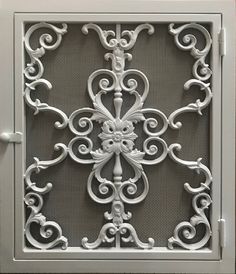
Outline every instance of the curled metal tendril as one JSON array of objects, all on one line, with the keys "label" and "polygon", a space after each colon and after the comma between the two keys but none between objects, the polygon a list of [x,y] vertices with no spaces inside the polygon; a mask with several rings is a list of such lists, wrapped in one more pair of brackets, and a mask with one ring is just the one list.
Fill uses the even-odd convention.
[{"label": "curled metal tendril", "polygon": [[[205,60],[209,52],[211,47],[212,41],[210,34],[207,30],[206,28],[199,24],[193,23],[186,24],[176,28],[174,28],[174,24],[173,23],[169,25],[169,33],[173,35],[174,35],[175,43],[179,49],[186,51],[190,51],[191,55],[196,59],[197,59],[193,67],[192,71],[195,78],[199,80],[204,81],[208,80],[211,76],[212,72]],[[182,44],[180,39],[180,35],[183,31],[189,29],[194,29],[198,30],[201,34],[203,34],[206,43],[204,49],[200,50],[196,47],[197,45],[197,38],[192,34],[188,34],[184,35],[182,39]],[[199,66],[200,68],[200,75],[199,72]]]},{"label": "curled metal tendril", "polygon": [[193,86],[199,86],[201,91],[202,91],[206,94],[205,99],[201,102],[198,98],[195,103],[191,103],[184,107],[180,108],[173,112],[171,114],[168,119],[170,127],[174,129],[179,129],[182,127],[182,123],[180,121],[176,122],[175,121],[176,117],[177,117],[181,114],[189,112],[196,112],[200,115],[202,115],[202,110],[207,107],[210,103],[212,98],[212,93],[210,88],[210,84],[205,84],[205,83],[195,79],[190,79],[192,80],[188,80],[185,84],[183,89],[188,90]]},{"label": "curled metal tendril", "polygon": [[37,193],[44,194],[50,191],[52,187],[52,183],[48,182],[45,187],[38,187],[35,182],[31,182],[31,176],[33,172],[38,173],[42,170],[44,170],[51,166],[55,165],[63,161],[66,157],[68,153],[67,148],[64,144],[59,143],[54,146],[54,150],[57,151],[61,150],[61,154],[56,158],[52,160],[44,161],[40,161],[38,158],[34,157],[34,163],[29,166],[26,171],[24,176],[25,178],[25,182],[27,186],[27,189],[33,190]]},{"label": "curled metal tendril", "polygon": [[40,112],[48,111],[49,112],[56,114],[60,117],[62,121],[56,121],[53,125],[58,129],[62,129],[66,127],[68,122],[68,118],[66,114],[62,111],[45,103],[43,103],[38,99],[37,98],[34,102],[31,98],[31,93],[36,91],[37,86],[45,86],[48,90],[52,89],[52,86],[50,82],[44,79],[40,79],[34,81],[29,84],[26,83],[26,88],[24,92],[24,96],[26,104],[31,108],[34,110],[34,115],[36,115]]},{"label": "curled metal tendril", "polygon": [[175,161],[175,162],[187,167],[188,168],[195,171],[199,174],[200,173],[204,174],[205,178],[205,181],[200,183],[200,186],[195,188],[191,187],[188,182],[184,184],[184,188],[191,194],[196,194],[206,190],[210,190],[210,185],[212,182],[212,176],[210,170],[205,165],[201,163],[202,158],[197,159],[197,161],[190,161],[182,160],[175,155],[175,151],[180,151],[181,149],[181,145],[179,144],[171,144],[169,148],[169,155],[171,159]]},{"label": "curled metal tendril", "polygon": [[[52,187],[52,183],[48,182],[45,187],[38,187],[35,182],[31,182],[31,176],[33,172],[39,173],[40,171],[48,168],[61,162],[66,158],[67,154],[67,147],[63,144],[59,143],[54,146],[54,150],[57,151],[61,150],[61,154],[56,158],[52,160],[45,161],[41,161],[35,157],[34,159],[34,163],[30,165],[27,169],[25,173],[25,181],[27,188],[30,192],[25,195],[24,201],[27,206],[31,211],[30,216],[29,216],[25,225],[25,235],[28,241],[35,247],[41,249],[49,249],[62,243],[62,249],[67,249],[67,239],[62,235],[62,231],[60,226],[55,222],[50,221],[46,221],[46,217],[40,213],[43,205],[43,199],[42,195],[50,191]],[[32,235],[30,227],[32,223],[38,223],[40,231],[40,235],[44,238],[49,238],[49,243],[44,243],[40,242]],[[57,236],[54,240],[50,240],[50,239],[55,233]]]},{"label": "curled metal tendril", "polygon": [[[42,63],[39,59],[45,54],[46,50],[55,50],[61,44],[62,36],[63,35],[67,32],[67,26],[64,22],[62,25],[62,29],[45,22],[40,22],[42,23],[35,24],[30,27],[27,31],[24,38],[25,48],[31,60],[31,62],[27,64],[27,66],[25,69],[24,73],[27,79],[32,81],[40,79],[42,77],[44,70]],[[32,49],[30,43],[30,39],[32,34],[33,34],[36,30],[44,28],[52,30],[56,35],[56,39],[54,42],[52,35],[47,33],[43,34],[40,36],[39,41],[40,47],[35,49]]]},{"label": "curled metal tendril", "polygon": [[[208,220],[206,216],[205,212],[208,208],[212,202],[210,195],[206,193],[199,193],[193,197],[192,206],[196,213],[193,217],[192,216],[189,223],[185,221],[178,224],[175,229],[173,237],[168,239],[168,248],[173,249],[175,244],[189,250],[196,250],[201,248],[205,246],[209,240],[212,234],[211,228]],[[195,238],[197,231],[197,227],[201,224],[205,226],[205,232],[202,238],[198,241],[192,244],[190,240]],[[179,236],[182,234],[182,237]]]},{"label": "curled metal tendril", "polygon": [[[47,221],[45,216],[40,212],[43,205],[43,199],[41,195],[37,193],[33,192],[26,193],[26,195],[24,200],[27,206],[27,208],[31,210],[30,216],[29,216],[25,225],[25,235],[30,244],[35,247],[39,249],[49,249],[54,247],[60,245],[62,249],[66,249],[68,245],[68,241],[62,234],[62,230],[60,226],[56,222],[52,221]],[[38,240],[32,235],[31,230],[31,223],[35,223],[39,225],[40,237],[51,240],[49,238],[53,237],[53,239],[47,243],[43,243]]]}]

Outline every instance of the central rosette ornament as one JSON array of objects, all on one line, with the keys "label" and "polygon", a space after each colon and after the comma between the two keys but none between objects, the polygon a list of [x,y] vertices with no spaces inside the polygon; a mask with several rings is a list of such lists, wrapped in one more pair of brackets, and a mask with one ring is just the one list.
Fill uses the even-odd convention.
[{"label": "central rosette ornament", "polygon": [[102,129],[102,133],[98,135],[101,140],[102,140],[102,144],[103,150],[110,153],[114,152],[114,153],[118,154],[122,152],[126,153],[132,151],[134,146],[134,142],[133,142],[138,136],[134,132],[134,127],[131,121],[123,121],[119,119],[114,120],[116,121],[107,121],[103,123]]}]

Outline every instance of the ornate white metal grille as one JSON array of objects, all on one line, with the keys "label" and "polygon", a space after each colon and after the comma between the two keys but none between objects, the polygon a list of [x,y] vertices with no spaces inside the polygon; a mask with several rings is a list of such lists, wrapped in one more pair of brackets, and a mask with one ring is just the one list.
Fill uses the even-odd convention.
[{"label": "ornate white metal grille", "polygon": [[[62,111],[37,100],[31,100],[31,92],[37,91],[37,85],[43,85],[50,90],[52,86],[50,82],[42,78],[44,70],[43,65],[40,59],[47,50],[55,50],[60,44],[63,36],[67,31],[67,25],[63,24],[61,29],[45,22],[32,25],[25,35],[25,47],[31,61],[26,67],[24,73],[26,78],[25,101],[37,114],[42,111],[50,111],[58,114],[62,121],[55,122],[56,129],[63,129],[68,126],[71,131],[75,136],[67,145],[60,143],[55,145],[55,150],[61,150],[61,155],[53,160],[44,161],[34,158],[34,163],[28,167],[25,173],[25,182],[29,190],[25,197],[25,202],[31,213],[25,225],[25,234],[28,241],[36,248],[47,249],[62,243],[62,248],[66,248],[68,244],[59,225],[55,222],[49,221],[40,212],[43,205],[43,195],[52,189],[52,183],[47,183],[45,187],[38,187],[36,183],[31,181],[31,174],[57,164],[65,159],[68,155],[76,162],[84,164],[93,164],[92,170],[88,178],[87,187],[89,195],[95,202],[103,204],[111,203],[111,211],[103,213],[107,222],[101,229],[96,241],[90,243],[87,238],[82,238],[82,247],[90,249],[98,248],[103,242],[110,243],[115,242],[115,246],[119,249],[121,242],[134,242],[138,248],[153,248],[155,241],[150,237],[146,243],[140,241],[134,227],[128,221],[132,216],[131,212],[126,212],[125,204],[134,204],[139,203],[146,198],[149,189],[148,178],[143,169],[143,165],[154,165],[160,163],[169,155],[171,159],[177,163],[204,174],[205,180],[199,187],[193,188],[186,182],[183,187],[193,196],[192,201],[193,208],[196,213],[189,222],[182,222],[175,228],[173,237],[168,240],[168,247],[172,249],[174,244],[187,249],[198,249],[203,247],[211,237],[211,228],[210,223],[204,212],[212,202],[208,193],[212,179],[210,170],[198,159],[194,161],[186,161],[179,159],[174,152],[181,149],[181,145],[176,143],[169,146],[160,136],[167,130],[168,126],[175,130],[181,129],[181,122],[175,120],[179,114],[187,112],[196,112],[201,115],[203,109],[209,105],[212,97],[209,80],[211,76],[211,71],[205,59],[210,50],[212,41],[209,32],[201,25],[194,23],[186,24],[174,29],[174,24],[169,24],[169,33],[174,36],[177,47],[182,50],[189,50],[191,54],[196,60],[193,67],[193,78],[184,83],[184,87],[187,91],[192,86],[198,86],[206,95],[203,101],[199,100],[175,111],[167,118],[164,113],[159,110],[150,108],[142,108],[149,91],[149,81],[144,73],[135,69],[125,69],[126,62],[132,61],[132,54],[125,52],[134,46],[140,32],[146,29],[150,36],[155,32],[152,24],[141,24],[133,30],[121,30],[121,25],[116,23],[116,31],[104,30],[96,24],[90,23],[83,26],[82,32],[87,35],[90,29],[96,31],[103,47],[111,52],[105,54],[105,60],[111,61],[111,69],[98,69],[89,76],[87,86],[89,95],[94,107],[75,110],[69,117]],[[39,40],[40,48],[32,49],[30,45],[30,38],[33,32],[40,28],[48,28],[54,31],[57,37],[55,43],[51,34],[42,34]],[[101,141],[101,148],[93,151],[93,143],[89,136],[93,129],[93,123],[100,123],[102,131],[99,135]],[[136,123],[142,123],[144,131],[148,137],[144,140],[142,150],[135,149],[135,141],[138,136],[134,131]],[[57,236],[47,243],[38,242],[32,235],[30,229],[31,223],[39,223],[41,236],[50,239],[54,232]],[[196,29],[204,35],[206,44],[202,50],[196,49],[197,39],[192,33],[181,36],[182,31]],[[135,98],[135,104],[121,117],[122,97],[123,93],[128,93]],[[109,180],[101,175],[101,171],[112,157],[116,157],[113,172],[113,181]],[[134,177],[124,181],[122,176],[121,155],[134,170]],[[114,100],[115,116],[103,105],[103,98],[106,94],[113,92]],[[197,224],[204,224],[206,228],[204,237],[196,243],[188,242],[196,236],[196,228]],[[106,76],[99,81],[99,91],[95,94],[93,90],[93,82],[99,75]],[[151,113],[163,121],[162,129],[157,129],[158,123],[156,118],[147,118],[146,115]],[[138,83],[132,76],[140,79],[144,85],[142,95],[137,91]],[[94,193],[92,186],[95,179],[99,182],[99,196]],[[137,196],[137,185],[141,178],[143,185],[143,191]],[[161,153],[157,144],[162,147]],[[82,115],[90,113],[90,117]]]}]

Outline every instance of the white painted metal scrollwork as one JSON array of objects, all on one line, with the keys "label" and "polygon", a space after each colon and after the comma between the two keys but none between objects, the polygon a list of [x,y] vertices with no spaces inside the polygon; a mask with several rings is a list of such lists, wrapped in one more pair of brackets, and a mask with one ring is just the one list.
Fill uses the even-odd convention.
[{"label": "white painted metal scrollwork", "polygon": [[[205,212],[208,208],[212,202],[211,198],[209,194],[204,192],[210,190],[210,186],[212,182],[212,176],[210,171],[205,165],[201,163],[201,158],[197,159],[197,161],[185,161],[178,158],[175,154],[175,150],[179,151],[181,148],[181,144],[172,144],[169,148],[169,155],[175,162],[180,164],[199,173],[203,173],[205,177],[205,182],[200,183],[200,186],[195,188],[191,187],[189,183],[185,183],[184,186],[185,190],[191,194],[193,194],[192,204],[193,208],[196,213],[193,217],[192,216],[189,223],[185,221],[178,224],[175,229],[173,237],[168,239],[168,246],[171,250],[174,248],[173,244],[180,246],[186,249],[193,250],[199,249],[205,246],[209,240],[212,234],[211,227]],[[197,234],[197,225],[201,225],[205,226],[205,230],[204,234],[201,239],[193,243],[191,242]],[[182,237],[179,237],[181,233]]]},{"label": "white painted metal scrollwork", "polygon": [[[192,206],[196,213],[192,218],[191,216],[190,222],[186,222],[186,221],[179,223],[176,227],[174,231],[174,236],[168,239],[168,247],[173,250],[173,243],[186,249],[193,250],[199,249],[206,245],[210,238],[212,234],[211,227],[207,217],[206,216],[205,211],[209,206],[212,202],[210,195],[206,193],[199,193],[194,196],[192,202]],[[194,239],[197,233],[196,227],[202,223],[205,227],[205,233],[203,237],[198,241],[192,244],[190,240]],[[179,235],[182,234],[182,237]]]},{"label": "white painted metal scrollwork", "polygon": [[[68,122],[68,118],[64,112],[45,103],[43,103],[37,98],[34,102],[31,98],[31,92],[36,92],[37,86],[41,85],[51,90],[52,86],[48,80],[41,78],[43,76],[44,68],[40,58],[45,54],[46,50],[55,50],[60,44],[63,36],[67,31],[67,25],[62,23],[62,28],[59,28],[47,23],[43,22],[34,25],[29,28],[26,33],[24,39],[25,48],[30,58],[30,63],[28,63],[24,71],[26,79],[24,95],[25,101],[28,106],[33,109],[35,115],[42,111],[49,111],[59,116],[62,121],[56,121],[55,126],[58,130],[66,127]],[[34,163],[27,168],[25,175],[26,190],[29,191],[25,196],[24,200],[27,207],[31,212],[25,225],[25,235],[30,244],[35,247],[41,249],[48,249],[56,246],[61,245],[62,249],[66,249],[68,244],[67,239],[62,234],[61,227],[56,222],[50,221],[46,221],[46,217],[40,212],[43,205],[43,197],[42,195],[50,191],[52,187],[52,183],[48,182],[45,187],[38,187],[36,183],[31,181],[31,173],[38,173],[42,170],[59,163],[65,159],[67,155],[67,147],[63,144],[56,144],[54,148],[56,151],[61,150],[62,152],[60,156],[53,160],[41,161],[35,157],[34,159]],[[46,33],[41,35],[39,39],[40,48],[32,49],[30,45],[30,39],[35,30],[47,28],[56,33],[56,41],[54,42],[51,34]],[[43,238],[48,239],[47,243],[40,242],[32,235],[30,227],[33,222],[39,225],[40,235]]]},{"label": "white painted metal scrollwork", "polygon": [[212,93],[210,88],[210,84],[208,82],[207,84],[201,81],[194,79],[190,79],[192,80],[188,80],[184,85],[184,89],[187,90],[188,90],[192,87],[190,86],[199,86],[201,91],[204,91],[206,96],[205,97],[204,101],[201,102],[198,98],[195,103],[191,103],[184,107],[178,109],[171,113],[171,115],[169,117],[169,121],[170,125],[173,129],[177,129],[181,128],[182,124],[180,121],[176,122],[174,121],[176,117],[183,113],[190,112],[196,112],[200,115],[202,115],[202,110],[207,107],[210,103],[212,98]]},{"label": "white painted metal scrollwork", "polygon": [[[31,63],[28,63],[24,71],[25,76],[28,80],[32,81],[40,79],[42,77],[44,70],[43,64],[40,60],[41,57],[45,54],[46,50],[55,50],[60,44],[62,39],[62,35],[64,35],[67,31],[67,26],[64,22],[62,25],[62,29],[45,22],[40,22],[42,23],[35,24],[30,27],[27,31],[24,38],[25,48],[30,58]],[[52,30],[55,33],[57,37],[55,42],[53,44],[53,38],[51,34],[46,33],[41,35],[39,39],[40,48],[34,49],[31,48],[30,41],[31,36],[36,30],[41,29],[46,29],[44,28]]]},{"label": "white painted metal scrollwork", "polygon": [[38,99],[37,98],[34,102],[31,98],[31,92],[35,92],[38,85],[42,85],[46,87],[48,90],[52,89],[52,86],[50,82],[44,79],[39,79],[30,83],[26,83],[26,88],[24,93],[25,101],[26,102],[28,106],[34,110],[34,115],[38,114],[40,112],[45,111],[49,111],[56,114],[61,117],[62,122],[58,121],[55,122],[55,127],[59,129],[61,128],[65,128],[67,126],[68,118],[64,112],[60,110],[45,103],[43,103]]},{"label": "white painted metal scrollwork", "polygon": [[202,158],[197,159],[197,161],[188,161],[182,160],[177,157],[174,152],[176,149],[177,151],[181,150],[181,145],[179,144],[171,144],[169,148],[169,154],[170,158],[174,160],[175,162],[187,167],[192,170],[196,171],[199,175],[199,173],[203,173],[205,177],[205,182],[200,184],[200,187],[196,188],[191,187],[189,184],[190,183],[186,183],[185,182],[184,187],[190,194],[196,194],[206,190],[210,190],[210,185],[212,181],[212,176],[210,171],[205,165],[201,163],[202,159]]},{"label": "white painted metal scrollwork", "polygon": [[[52,84],[48,80],[40,78],[43,76],[44,68],[40,58],[45,54],[46,50],[55,50],[60,44],[63,36],[67,31],[67,25],[63,23],[61,28],[56,27],[47,23],[43,22],[34,25],[29,28],[26,33],[24,39],[25,48],[30,58],[31,62],[27,64],[24,73],[25,77],[31,82],[26,82],[26,87],[24,95],[25,101],[34,111],[34,115],[38,114],[41,111],[48,111],[52,112],[56,114],[60,117],[62,121],[55,121],[55,127],[60,129],[66,127],[68,122],[68,118],[65,113],[57,108],[50,106],[47,104],[42,102],[37,98],[34,102],[31,98],[31,92],[36,92],[36,87],[40,85],[44,86],[48,90],[52,89]],[[43,28],[49,29],[56,34],[56,41],[53,41],[53,38],[51,34],[47,33],[42,34],[39,39],[39,43],[41,47],[36,49],[32,49],[30,45],[30,39],[32,34],[37,30]]]},{"label": "white painted metal scrollwork", "polygon": [[[116,32],[112,31],[104,31],[97,24],[90,23],[83,26],[82,30],[84,34],[88,34],[89,29],[94,29],[98,34],[103,47],[113,52],[105,54],[105,60],[111,60],[112,70],[104,69],[97,70],[90,75],[88,81],[88,92],[93,104],[93,108],[84,108],[74,111],[69,118],[69,127],[76,137],[72,139],[68,146],[70,157],[78,163],[87,164],[93,163],[93,168],[88,178],[87,188],[90,196],[94,201],[101,204],[112,203],[111,213],[105,212],[104,217],[111,223],[106,223],[102,228],[96,241],[91,244],[86,237],[82,239],[82,243],[83,247],[90,249],[96,248],[105,242],[110,243],[115,242],[115,246],[119,248],[121,243],[134,242],[138,248],[152,248],[154,245],[154,240],[149,238],[147,244],[140,241],[134,228],[131,224],[123,223],[132,217],[130,212],[125,213],[124,203],[133,204],[141,202],[147,195],[149,188],[148,179],[143,169],[142,165],[151,165],[159,163],[164,160],[168,153],[166,142],[160,136],[165,132],[168,127],[168,121],[165,115],[161,111],[154,109],[143,109],[143,104],[149,92],[149,83],[147,78],[141,71],[134,69],[125,70],[125,60],[131,61],[132,55],[129,53],[125,53],[125,50],[131,49],[134,45],[140,31],[147,29],[149,34],[155,33],[152,25],[148,24],[141,24],[133,31],[121,30],[121,24],[116,24]],[[134,141],[138,136],[134,133],[135,123],[143,122],[143,130],[149,136],[144,142],[142,151],[134,148],[135,144]],[[102,131],[99,135],[102,148],[93,151],[93,144],[91,140],[88,136],[92,131],[94,122],[102,123]],[[115,157],[115,162],[113,170],[113,182],[101,176],[101,171],[112,157]],[[121,112],[123,101],[122,97],[124,92],[128,93],[136,99],[133,105],[122,117]],[[109,92],[114,92],[114,101],[115,116],[103,105],[102,96]],[[121,162],[121,155],[134,170],[134,177],[127,180],[122,180],[122,176],[123,172]],[[98,75],[106,76],[100,80],[98,93],[94,94],[93,89],[93,82]],[[144,89],[142,95],[137,92],[138,83],[132,76],[138,77],[144,82]],[[150,113],[156,115],[163,123],[162,129],[157,129],[158,125],[156,118],[146,118],[145,113]],[[100,184],[98,189],[99,197],[93,190],[93,180],[97,180]],[[140,179],[143,183],[143,190],[141,194],[136,197],[138,186]],[[158,145],[162,147],[162,151],[159,156]],[[79,155],[75,155],[75,147],[78,148]],[[152,156],[152,159],[145,159],[146,155]],[[76,119],[80,129],[75,127]],[[90,117],[80,116],[87,113]],[[128,41],[123,37],[129,37]],[[112,37],[108,41],[108,36]]]},{"label": "white painted metal scrollwork", "polygon": [[[33,172],[38,173],[42,170],[46,169],[63,161],[66,157],[68,153],[67,148],[64,144],[58,143],[60,144],[56,144],[54,148],[56,151],[61,150],[61,155],[53,160],[44,161],[40,161],[38,158],[34,158],[34,163],[28,167],[25,173],[25,180],[27,187],[26,189],[31,191],[26,194],[25,199],[24,199],[27,206],[31,211],[29,216],[25,225],[25,235],[28,241],[35,247],[41,249],[48,249],[60,244],[62,244],[62,249],[66,249],[68,244],[67,239],[62,235],[62,231],[60,226],[56,222],[50,221],[46,221],[46,217],[40,213],[41,209],[43,205],[43,199],[42,195],[50,191],[52,187],[52,183],[48,182],[45,187],[38,187],[36,183],[31,181],[31,175]],[[31,233],[30,227],[32,223],[37,223],[40,227],[40,235],[44,238],[49,239],[49,243],[43,243],[38,241]],[[53,236],[53,240],[51,242],[50,239]],[[54,235],[57,235],[55,239],[54,240]]]},{"label": "white painted metal scrollwork", "polygon": [[[102,204],[111,203],[111,211],[103,213],[107,223],[103,225],[96,240],[90,243],[87,237],[82,238],[82,247],[89,249],[97,248],[104,243],[120,248],[123,243],[134,243],[138,248],[149,249],[154,246],[154,239],[148,237],[147,242],[141,242],[133,226],[128,222],[133,215],[125,210],[125,204],[137,204],[144,200],[148,194],[149,184],[143,165],[154,165],[160,163],[169,155],[171,159],[177,163],[204,175],[206,180],[198,187],[194,187],[187,183],[184,184],[184,189],[193,195],[192,205],[196,214],[187,222],[182,222],[176,226],[173,237],[168,240],[168,248],[173,249],[175,245],[191,250],[205,247],[211,236],[211,226],[205,212],[212,202],[209,194],[212,177],[210,170],[202,163],[200,158],[195,161],[185,161],[176,156],[175,151],[181,149],[180,144],[173,144],[168,147],[166,143],[161,137],[166,131],[169,124],[172,129],[180,129],[182,125],[180,121],[175,121],[180,114],[190,112],[196,112],[202,115],[202,110],[210,104],[212,97],[209,80],[212,73],[206,61],[212,43],[210,35],[204,27],[195,23],[186,24],[174,29],[174,24],[169,24],[169,32],[174,35],[176,46],[182,50],[189,50],[196,61],[193,67],[193,79],[188,80],[184,85],[184,90],[189,90],[193,86],[197,86],[206,94],[203,101],[198,100],[176,110],[167,118],[165,114],[159,110],[151,108],[142,108],[149,92],[149,81],[144,73],[135,69],[125,69],[126,62],[132,60],[132,54],[125,52],[134,46],[140,32],[146,29],[149,35],[154,34],[154,27],[147,23],[138,25],[134,30],[121,30],[121,25],[116,23],[116,31],[110,30],[104,30],[96,24],[90,23],[82,26],[82,32],[87,35],[91,29],[98,34],[102,46],[111,52],[106,53],[104,59],[111,62],[111,69],[99,69],[95,71],[88,77],[87,88],[93,107],[87,107],[75,110],[68,118],[64,112],[37,99],[34,102],[31,98],[31,92],[36,92],[37,86],[41,85],[49,89],[53,88],[51,83],[42,77],[44,69],[40,58],[45,54],[45,50],[54,50],[61,44],[62,35],[67,32],[67,27],[64,23],[61,29],[47,23],[39,23],[30,27],[25,36],[25,48],[31,59],[24,72],[27,81],[24,96],[26,104],[37,114],[42,111],[49,111],[59,116],[61,121],[55,121],[55,128],[62,129],[68,126],[70,130],[75,136],[68,145],[60,144],[55,144],[55,150],[61,150],[62,154],[53,160],[41,161],[35,157],[34,163],[29,166],[25,173],[25,181],[28,191],[25,197],[25,203],[31,211],[25,226],[25,234],[28,241],[36,248],[47,249],[61,244],[63,249],[67,247],[67,240],[62,234],[62,230],[56,222],[48,221],[40,212],[43,205],[43,195],[52,189],[52,184],[48,183],[43,187],[39,187],[36,183],[31,181],[31,174],[59,163],[69,155],[75,162],[82,164],[92,164],[93,166],[87,181],[87,189],[90,196],[95,202]],[[51,34],[43,34],[39,39],[40,48],[33,50],[30,45],[29,40],[33,32],[40,28],[47,28],[55,32],[57,38],[54,44]],[[192,34],[181,35],[182,31],[196,29],[202,33],[206,41],[206,46],[201,50],[197,49],[197,38]],[[137,123],[142,123],[143,130],[147,137],[143,142],[142,150],[135,148],[135,141],[138,137],[134,130]],[[93,131],[94,123],[101,124],[101,132],[98,136],[101,141],[101,148],[95,149],[90,135]],[[32,222],[40,225],[40,236],[49,239],[48,243],[41,243],[32,236],[30,229]],[[134,104],[122,115],[123,97],[124,92],[134,97]],[[128,163],[133,170],[133,178],[124,179],[121,161],[121,157]],[[112,171],[114,179],[107,179],[102,172],[106,165],[112,158],[116,159]],[[113,93],[114,114],[107,109],[103,102],[104,97],[108,93]],[[200,224],[205,226],[205,233],[201,240],[191,243],[197,233],[197,228]],[[137,78],[143,82],[143,89],[140,95]],[[98,78],[98,92],[94,92],[94,84]],[[52,234],[57,236],[50,241]],[[93,191],[99,182],[98,189]],[[137,190],[142,183],[141,191]]]},{"label": "white painted metal scrollwork", "polygon": [[[201,115],[201,110],[208,106],[211,100],[212,96],[210,87],[210,83],[204,83],[212,76],[212,72],[209,66],[206,62],[206,58],[211,48],[212,40],[210,35],[206,28],[205,28],[199,24],[193,23],[186,24],[175,29],[173,23],[169,25],[169,33],[174,35],[175,42],[178,48],[185,51],[190,51],[191,54],[196,60],[193,66],[192,72],[195,79],[191,79],[187,81],[184,85],[184,90],[189,90],[190,86],[196,85],[200,87],[200,89],[204,91],[206,95],[205,99],[202,103],[199,99],[194,103],[192,103],[173,112],[169,117],[170,127],[174,129],[178,129],[182,126],[182,122],[174,122],[174,119],[181,114],[187,112],[196,112]],[[180,36],[182,32],[191,29],[195,29],[199,31],[203,34],[206,44],[204,48],[200,50],[196,47],[197,43],[197,39],[194,35],[190,33],[184,35],[181,42]]]},{"label": "white painted metal scrollwork", "polygon": [[[212,41],[210,33],[208,32],[206,28],[199,24],[195,23],[191,23],[183,25],[179,27],[175,28],[173,23],[172,22],[169,26],[169,33],[173,35],[174,35],[175,42],[178,48],[185,51],[190,51],[191,54],[196,60],[193,66],[192,72],[194,77],[199,80],[201,81],[205,81],[209,79],[211,77],[212,73],[211,69],[209,68],[209,64],[206,63],[206,58],[211,48]],[[182,34],[185,30],[189,30],[193,29],[197,30],[204,36],[205,40],[206,43],[204,48],[200,50],[196,47],[197,45],[197,37],[190,33],[184,34],[182,38],[180,38],[181,32]]]},{"label": "white painted metal scrollwork", "polygon": [[[193,250],[199,249],[205,246],[209,240],[212,234],[211,227],[205,212],[212,202],[210,195],[206,191],[210,192],[210,186],[212,182],[212,176],[210,170],[201,162],[201,158],[197,159],[197,161],[188,161],[182,160],[175,155],[175,150],[179,151],[181,148],[181,144],[171,144],[168,150],[168,153],[171,159],[177,163],[195,171],[198,173],[203,173],[205,177],[205,182],[202,182],[199,187],[193,188],[189,183],[185,183],[184,187],[186,191],[194,195],[191,203],[196,214],[190,219],[190,223],[185,221],[178,224],[175,229],[173,237],[168,239],[168,248],[173,249],[176,244],[177,245],[186,249]],[[190,112],[196,112],[202,116],[202,110],[210,104],[212,97],[212,93],[210,87],[210,83],[205,83],[211,76],[212,72],[207,63],[206,65],[206,58],[211,48],[212,40],[208,31],[201,25],[194,23],[189,23],[174,29],[174,24],[169,24],[169,31],[174,37],[177,47],[182,50],[189,51],[194,58],[197,59],[193,66],[192,72],[195,79],[188,80],[184,85],[184,90],[189,90],[194,85],[199,86],[201,91],[205,91],[205,98],[202,102],[198,99],[195,103],[191,103],[184,107],[175,110],[168,118],[170,127],[174,129],[180,129],[182,125],[181,121],[175,122],[176,117],[183,113]],[[193,34],[184,34],[182,37],[182,43],[180,36],[182,32],[191,29],[195,29],[201,32],[205,38],[206,45],[202,50],[196,49],[197,39]],[[194,242],[190,242],[196,237],[198,224],[205,226],[205,232],[201,239]]]}]

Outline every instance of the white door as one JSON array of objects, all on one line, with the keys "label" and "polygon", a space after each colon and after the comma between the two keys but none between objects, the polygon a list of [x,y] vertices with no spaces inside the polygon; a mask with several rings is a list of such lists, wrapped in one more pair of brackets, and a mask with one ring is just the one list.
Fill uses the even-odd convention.
[{"label": "white door", "polygon": [[[136,1],[134,6],[127,3],[120,6],[91,6],[85,3],[79,8],[75,3],[57,8],[49,1],[50,12],[46,13],[43,6],[35,8],[26,5],[2,10],[3,22],[9,26],[4,30],[3,49],[15,52],[11,58],[5,56],[1,66],[7,71],[12,68],[14,72],[7,76],[1,88],[2,103],[1,154],[0,168],[3,175],[1,185],[1,272],[114,272],[172,272],[217,273],[234,272],[234,121],[233,38],[231,27],[228,23],[233,5],[230,1],[229,7],[204,5],[206,12],[195,2],[182,4],[178,2],[166,6],[158,1],[150,3],[149,8],[143,1]],[[8,37],[7,29],[12,32],[13,38]]]}]

